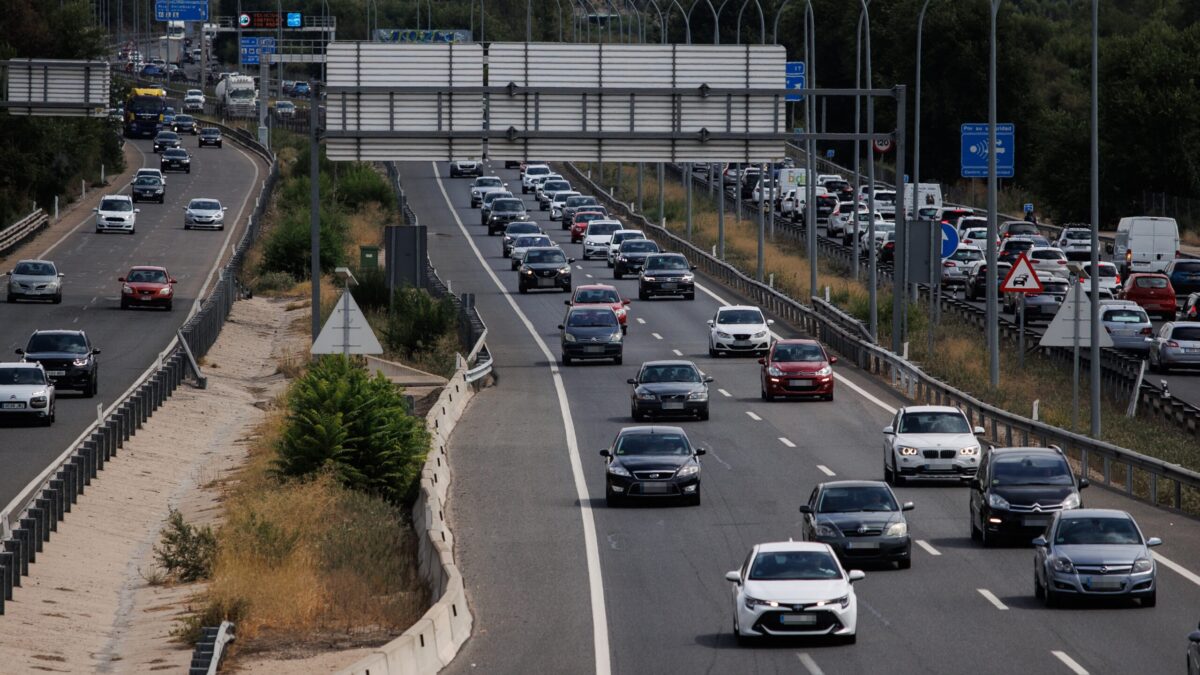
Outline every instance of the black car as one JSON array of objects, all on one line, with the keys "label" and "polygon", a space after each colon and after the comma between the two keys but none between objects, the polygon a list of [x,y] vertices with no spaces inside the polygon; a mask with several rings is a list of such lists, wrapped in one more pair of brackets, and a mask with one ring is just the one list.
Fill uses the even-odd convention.
[{"label": "black car", "polygon": [[[985,297],[987,285],[986,274],[987,263],[985,262],[971,268],[968,272],[965,281],[965,293],[968,300],[978,300]],[[997,286],[997,297],[1002,298],[1004,294],[999,290],[1012,267],[1011,263],[998,261],[996,282]]]},{"label": "black car", "polygon": [[695,296],[694,276],[692,272],[695,268],[681,253],[661,253],[647,256],[645,264],[639,279],[639,299],[647,300],[656,295],[677,295],[693,301]]},{"label": "black car", "polygon": [[518,221],[511,222],[505,227],[502,242],[502,257],[509,257],[512,247],[518,237],[530,234],[543,234],[540,226],[531,221]]},{"label": "black car", "polygon": [[644,362],[636,377],[626,381],[633,386],[631,394],[631,416],[636,421],[652,416],[683,415],[696,417],[701,420],[709,419],[709,383],[713,381],[712,377],[702,374],[693,362],[682,359]]},{"label": "black car", "polygon": [[160,165],[161,170],[165,173],[170,170],[182,171],[186,173],[190,173],[190,156],[187,151],[181,148],[171,148],[164,151],[161,156]]},{"label": "black car", "polygon": [[144,175],[137,178],[133,183],[131,189],[131,197],[133,202],[146,201],[156,201],[163,204],[165,197],[165,187],[160,179],[153,176]]},{"label": "black car", "polygon": [[488,217],[485,223],[488,229],[489,236],[505,230],[511,223],[518,221],[524,221],[529,219],[523,200],[516,198],[500,198],[492,202]]},{"label": "black car", "polygon": [[174,119],[171,126],[176,133],[188,133],[194,135],[198,134],[198,124],[196,119],[190,115],[182,114],[184,115],[177,115]]},{"label": "black car", "polygon": [[576,212],[591,210],[599,204],[595,196],[581,195],[579,196],[569,197],[564,203],[561,215],[561,221],[562,225],[561,229],[566,230],[570,228],[574,220],[574,216]]},{"label": "black car", "polygon": [[704,448],[694,448],[681,428],[672,426],[637,426],[621,429],[611,447],[599,451],[606,463],[606,504],[611,507],[620,505],[630,498],[684,498],[692,505],[701,505],[701,466],[699,457],[705,454]]},{"label": "black car", "polygon": [[1026,543],[1045,531],[1055,512],[1081,507],[1080,490],[1089,485],[1087,478],[1076,478],[1061,449],[1056,446],[1045,447],[992,448],[985,452],[976,475],[971,481],[969,508],[971,536],[988,546],[999,538],[1020,536]]},{"label": "black car", "polygon": [[480,225],[487,225],[491,211],[492,205],[496,200],[514,198],[514,194],[506,190],[504,191],[494,191],[486,193],[483,197],[480,204]]},{"label": "black car", "polygon": [[1188,639],[1189,642],[1187,654],[1187,659],[1188,675],[1200,675],[1200,624],[1197,629],[1189,634]]},{"label": "black car", "polygon": [[804,514],[803,537],[805,541],[815,541],[829,544],[846,567],[857,567],[859,562],[896,563],[901,570],[911,568],[911,542],[903,512],[914,509],[911,502],[899,503],[891,489],[886,483],[878,481],[847,480],[821,483],[812,491],[807,504],[800,506],[800,512]]},{"label": "black car", "polygon": [[568,258],[560,248],[556,247],[529,248],[518,272],[518,291],[523,294],[532,289],[554,289],[570,292],[572,288],[572,281],[570,263],[574,262],[574,258]]},{"label": "black car", "polygon": [[648,256],[659,253],[660,249],[655,241],[645,239],[634,239],[621,242],[613,266],[613,279],[621,279],[628,274],[639,274],[644,266]]},{"label": "black car", "polygon": [[825,187],[830,194],[834,195],[839,202],[844,201],[854,201],[854,190],[852,185],[848,182],[844,180],[830,180],[825,183]]},{"label": "black car", "polygon": [[[580,306],[572,306],[559,326],[562,365],[569,366],[579,360],[612,360],[614,364],[621,365],[623,358],[623,334],[617,314],[610,307]],[[531,253],[538,249],[531,249]]]},{"label": "black car", "polygon": [[174,131],[164,131],[159,132],[155,137],[153,141],[153,146],[154,152],[158,153],[170,148],[177,148],[181,146],[180,137]]},{"label": "black car", "polygon": [[214,127],[207,127],[200,130],[198,142],[200,147],[207,145],[214,145],[219,148],[222,147],[223,141],[221,133],[219,129]]},{"label": "black car", "polygon": [[24,349],[17,349],[16,353],[23,356],[24,361],[40,363],[56,389],[78,390],[90,398],[98,392],[98,364],[95,357],[101,351],[94,347],[83,330],[39,330],[31,335]]}]

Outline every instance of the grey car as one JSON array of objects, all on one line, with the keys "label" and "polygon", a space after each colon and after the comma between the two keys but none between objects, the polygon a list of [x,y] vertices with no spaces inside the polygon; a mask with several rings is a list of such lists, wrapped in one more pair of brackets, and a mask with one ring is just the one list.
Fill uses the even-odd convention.
[{"label": "grey car", "polygon": [[709,419],[709,384],[713,381],[712,377],[704,375],[693,362],[684,360],[663,360],[643,363],[636,377],[628,379],[627,383],[634,386],[631,392],[631,415],[636,422],[648,417],[674,415],[693,416],[701,420]]},{"label": "grey car", "polygon": [[1175,367],[1200,367],[1200,322],[1188,321],[1190,322],[1167,322],[1161,328],[1157,337],[1147,338],[1149,347],[1149,366],[1153,371],[1164,373]]},{"label": "grey car", "polygon": [[1149,350],[1149,343],[1145,340],[1153,334],[1152,323],[1146,311],[1132,301],[1112,300],[1101,302],[1101,322],[1111,338],[1115,348],[1145,353]]},{"label": "grey car", "polygon": [[184,230],[196,228],[206,228],[224,230],[224,216],[226,209],[218,200],[209,198],[197,198],[191,200],[188,205],[183,209],[185,213],[184,220]]},{"label": "grey car", "polygon": [[896,563],[901,570],[911,568],[911,541],[903,512],[914,509],[911,502],[899,503],[891,489],[886,483],[878,481],[846,480],[828,482],[817,485],[812,492],[808,503],[799,507],[803,517],[803,540],[827,543],[847,567],[857,567],[861,562]]},{"label": "grey car", "polygon": [[598,201],[594,196],[586,195],[578,195],[568,198],[564,203],[561,215],[562,229],[569,229],[573,221],[575,213],[583,210],[587,210],[598,205]]},{"label": "grey car", "polygon": [[47,260],[30,260],[20,260],[8,274],[7,302],[13,303],[20,299],[29,300],[47,300],[55,304],[62,303],[62,279],[64,275],[58,271],[54,263]]},{"label": "grey car", "polygon": [[563,321],[558,327],[561,332],[560,337],[562,365],[569,366],[578,360],[603,360],[610,359],[617,365],[621,365],[623,354],[623,334],[616,313],[609,307],[570,307]]},{"label": "grey car", "polygon": [[1200,675],[1200,624],[1197,629],[1188,635],[1189,641],[1187,655],[1187,671],[1188,675]]},{"label": "grey car", "polygon": [[1158,537],[1145,538],[1133,518],[1124,511],[1105,509],[1075,509],[1057,512],[1043,535],[1035,538],[1034,583],[1035,595],[1051,608],[1067,597],[1121,598],[1137,599],[1144,608],[1156,605],[1156,565],[1150,549],[1163,543]]},{"label": "grey car", "polygon": [[1023,309],[1020,299],[1016,293],[1004,293],[1004,310],[1012,313],[1016,318],[1023,310],[1027,323],[1037,320],[1048,321],[1052,320],[1064,300],[1070,284],[1065,278],[1055,276],[1042,279],[1043,292],[1036,294],[1025,294]]}]

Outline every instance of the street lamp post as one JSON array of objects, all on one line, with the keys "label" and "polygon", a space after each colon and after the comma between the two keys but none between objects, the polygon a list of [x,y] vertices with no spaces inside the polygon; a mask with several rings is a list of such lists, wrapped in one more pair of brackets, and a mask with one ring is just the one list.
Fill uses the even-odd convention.
[{"label": "street lamp post", "polygon": [[[877,257],[875,243],[875,167],[874,148],[868,144],[868,227],[867,238],[869,281],[869,330],[873,340],[878,341],[877,268]],[[865,77],[867,89],[871,89],[873,83],[872,72],[870,23],[868,6],[869,0],[860,0],[865,40]],[[873,139],[875,129],[874,122],[874,96],[867,95],[867,135]]]},{"label": "street lamp post", "polygon": [[[915,88],[913,162],[913,184],[915,219],[919,224],[922,220],[920,205],[917,198],[919,193],[921,161],[921,126],[923,29],[926,11],[931,0],[924,0],[919,13],[917,27]],[[928,353],[933,354],[935,342],[935,320],[938,310],[938,290],[940,286],[937,279],[939,269],[937,264],[939,233],[932,228],[938,227],[934,218],[927,224],[930,229],[930,295],[929,322],[927,327]]]},{"label": "street lamp post", "polygon": [[1091,102],[1090,119],[1090,188],[1091,250],[1090,261],[1093,278],[1091,285],[1091,299],[1090,333],[1091,347],[1090,379],[1091,437],[1100,439],[1101,432],[1100,377],[1101,373],[1100,330],[1099,311],[1100,307],[1098,278],[1099,270],[1099,156],[1098,137],[1099,129],[1098,106],[1098,28],[1099,0],[1092,0]]},{"label": "street lamp post", "polygon": [[988,230],[986,276],[986,336],[989,359],[990,385],[994,388],[998,387],[1000,375],[999,356],[997,266],[997,169],[996,136],[997,114],[996,61],[996,20],[1001,0],[990,0],[989,102],[988,177]]}]

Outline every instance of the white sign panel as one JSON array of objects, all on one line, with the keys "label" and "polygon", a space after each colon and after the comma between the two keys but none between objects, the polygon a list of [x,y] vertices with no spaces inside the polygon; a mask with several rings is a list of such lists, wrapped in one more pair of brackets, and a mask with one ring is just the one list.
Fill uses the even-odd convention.
[{"label": "white sign panel", "polygon": [[[13,115],[105,117],[110,98],[110,78],[109,63],[102,61],[27,59],[13,59],[6,62],[7,70],[6,100],[8,113]],[[25,108],[18,104],[29,104]]]},{"label": "white sign panel", "polygon": [[382,354],[383,350],[362,312],[349,291],[345,291],[317,338],[309,349],[312,354]]},{"label": "white sign panel", "polygon": [[[1072,347],[1077,343],[1082,348],[1091,346],[1091,302],[1087,293],[1082,292],[1082,284],[1077,282],[1072,284],[1072,288],[1054,318],[1048,326],[1039,343],[1043,347]],[[1107,330],[1100,330],[1099,335],[1101,347],[1113,347],[1113,341]]]}]

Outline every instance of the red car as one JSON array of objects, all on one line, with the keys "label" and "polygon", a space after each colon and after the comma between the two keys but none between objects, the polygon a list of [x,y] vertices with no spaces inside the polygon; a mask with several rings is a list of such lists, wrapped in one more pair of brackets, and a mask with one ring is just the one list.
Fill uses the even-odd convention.
[{"label": "red car", "polygon": [[834,378],[831,366],[837,362],[837,358],[828,355],[819,342],[807,339],[789,339],[776,341],[766,357],[758,359],[761,366],[761,398],[771,402],[776,396],[815,396],[827,400],[834,400]]},{"label": "red car", "polygon": [[609,218],[606,213],[599,211],[582,211],[576,213],[571,226],[570,235],[572,244],[582,242],[588,225],[592,220],[600,220]]},{"label": "red car", "polygon": [[117,279],[123,283],[121,297],[121,308],[126,309],[137,306],[162,307],[169,311],[172,309],[175,279],[171,277],[164,267],[150,266],[138,266],[132,268],[126,276]]},{"label": "red car", "polygon": [[1152,273],[1134,273],[1127,278],[1124,285],[1117,298],[1133,301],[1143,308],[1149,315],[1158,314],[1166,320],[1170,320],[1174,318],[1176,311],[1176,295],[1168,277],[1164,274]]},{"label": "red car", "polygon": [[593,305],[608,307],[614,311],[617,317],[623,333],[627,333],[628,306],[631,301],[622,298],[613,286],[602,284],[593,284],[577,286],[571,299],[563,302],[568,306]]}]

